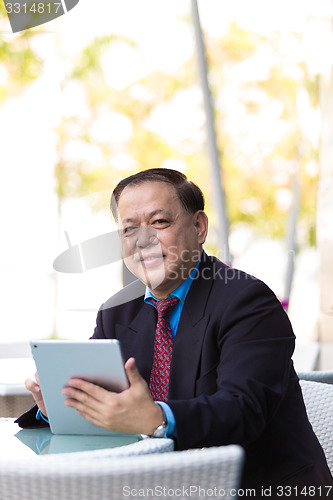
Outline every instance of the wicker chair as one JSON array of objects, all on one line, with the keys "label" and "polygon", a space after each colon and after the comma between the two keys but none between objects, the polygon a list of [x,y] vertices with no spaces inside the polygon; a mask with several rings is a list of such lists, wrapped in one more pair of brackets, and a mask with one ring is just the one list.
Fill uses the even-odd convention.
[{"label": "wicker chair", "polygon": [[150,498],[166,497],[199,499],[227,497],[231,490],[239,487],[244,455],[242,448],[234,445],[204,449],[200,451],[196,450],[165,453],[151,455],[108,457],[104,453],[88,452],[77,454],[58,455],[16,460],[0,460],[0,484],[1,498],[8,500],[76,500],[123,500],[127,497],[146,496]]},{"label": "wicker chair", "polygon": [[324,383],[329,384],[333,384],[333,371],[309,371],[307,372],[298,372],[297,374],[300,380],[305,380]]},{"label": "wicker chair", "polygon": [[331,473],[333,474],[333,385],[317,382],[301,380],[300,383],[308,416],[314,431],[324,450]]}]

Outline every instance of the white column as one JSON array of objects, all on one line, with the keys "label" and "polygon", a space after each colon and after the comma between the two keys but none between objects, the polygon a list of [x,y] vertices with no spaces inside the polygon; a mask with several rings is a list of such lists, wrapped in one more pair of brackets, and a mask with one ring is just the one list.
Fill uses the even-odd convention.
[{"label": "white column", "polygon": [[317,241],[319,253],[320,306],[319,329],[319,338],[322,343],[321,356],[321,369],[333,369],[333,68],[330,76],[322,77],[321,86],[322,133],[320,156],[320,178],[318,192],[317,233]]}]

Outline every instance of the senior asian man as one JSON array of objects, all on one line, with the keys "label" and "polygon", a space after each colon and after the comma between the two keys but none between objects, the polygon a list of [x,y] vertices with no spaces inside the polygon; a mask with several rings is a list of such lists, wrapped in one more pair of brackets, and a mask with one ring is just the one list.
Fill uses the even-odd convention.
[{"label": "senior asian man", "polygon": [[[67,397],[66,404],[97,425],[116,431],[172,437],[178,449],[235,444],[243,445],[246,455],[242,486],[255,489],[259,498],[264,488],[271,488],[271,497],[292,488],[329,488],[333,484],[323,451],[307,418],[301,391],[291,358],[295,339],[289,319],[275,295],[263,282],[241,271],[229,267],[203,250],[208,228],[202,191],[182,174],[173,170],[158,168],[140,172],[121,181],[113,192],[111,207],[118,224],[125,264],[139,280],[131,284],[103,304],[97,315],[97,322],[93,339],[115,338],[120,340],[130,387],[118,395],[82,380],[71,379],[64,393]],[[45,412],[38,382],[27,381],[27,386],[32,392],[41,411]],[[35,422],[36,407],[17,419],[23,427]]]}]

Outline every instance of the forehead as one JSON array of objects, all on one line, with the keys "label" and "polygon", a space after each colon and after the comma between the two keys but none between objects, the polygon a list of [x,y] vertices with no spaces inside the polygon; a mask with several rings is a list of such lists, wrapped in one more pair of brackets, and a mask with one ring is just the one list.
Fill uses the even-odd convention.
[{"label": "forehead", "polygon": [[172,212],[182,210],[184,210],[182,204],[178,198],[176,190],[172,185],[162,182],[145,182],[137,185],[130,185],[124,188],[118,200],[118,210],[120,218],[126,217],[130,214],[138,214],[155,212],[157,210]]}]

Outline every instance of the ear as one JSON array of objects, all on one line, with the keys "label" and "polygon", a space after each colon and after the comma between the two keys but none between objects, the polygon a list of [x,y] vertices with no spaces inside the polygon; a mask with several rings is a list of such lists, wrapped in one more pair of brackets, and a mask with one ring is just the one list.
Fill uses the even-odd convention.
[{"label": "ear", "polygon": [[198,240],[198,242],[201,246],[205,241],[207,236],[208,228],[208,218],[205,212],[200,210],[196,212],[193,216],[193,221],[196,229]]}]

